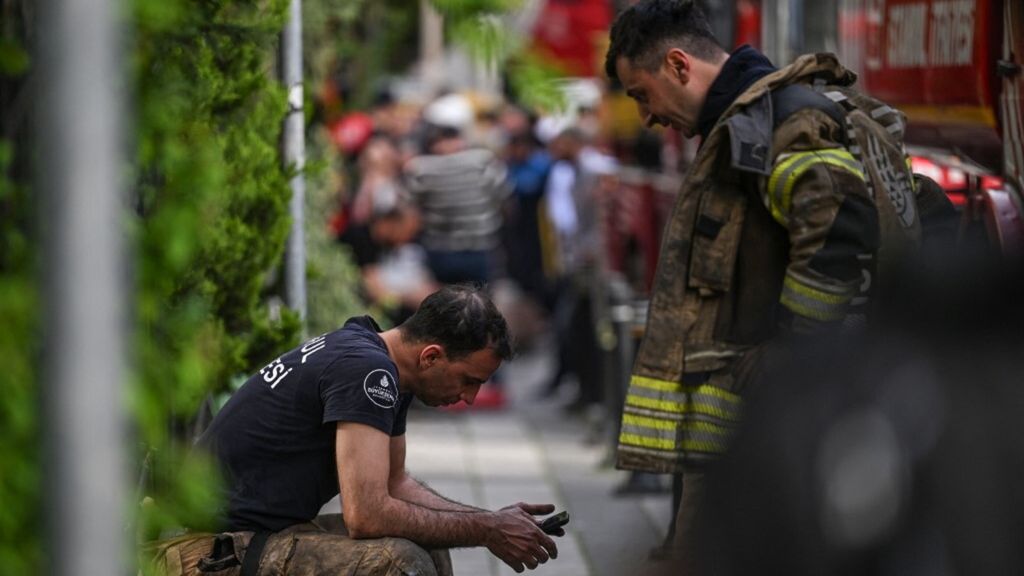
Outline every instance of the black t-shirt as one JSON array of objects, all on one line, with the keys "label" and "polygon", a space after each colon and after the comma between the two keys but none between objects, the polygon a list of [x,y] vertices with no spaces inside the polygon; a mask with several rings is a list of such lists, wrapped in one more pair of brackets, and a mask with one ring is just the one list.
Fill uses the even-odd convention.
[{"label": "black t-shirt", "polygon": [[251,377],[229,400],[197,443],[217,457],[226,477],[227,530],[277,530],[315,518],[322,505],[339,493],[335,456],[336,422],[355,422],[367,424],[395,437],[405,433],[407,411],[413,395],[399,393],[396,367],[378,333],[379,328],[370,317],[351,318],[341,329],[319,336],[276,359]]}]

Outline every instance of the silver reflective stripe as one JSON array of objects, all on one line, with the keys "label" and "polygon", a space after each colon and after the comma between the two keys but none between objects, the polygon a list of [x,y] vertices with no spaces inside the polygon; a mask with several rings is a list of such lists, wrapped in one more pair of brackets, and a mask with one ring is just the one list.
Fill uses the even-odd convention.
[{"label": "silver reflective stripe", "polygon": [[724,351],[707,350],[709,351],[704,351],[686,354],[684,356],[684,362],[692,362],[698,360],[710,358],[724,359],[739,356],[740,352],[728,350]]},{"label": "silver reflective stripe", "polygon": [[632,434],[648,438],[654,438],[660,440],[676,442],[683,440],[690,440],[701,442],[724,444],[727,443],[731,435],[728,430],[724,430],[720,433],[703,430],[689,430],[680,428],[676,430],[661,430],[633,425],[622,425],[621,434]]},{"label": "silver reflective stripe", "polygon": [[876,120],[885,115],[896,112],[894,109],[887,105],[882,105],[872,110],[870,114],[872,118]]},{"label": "silver reflective stripe", "polygon": [[864,169],[862,163],[850,153],[844,155],[841,150],[835,149],[829,149],[827,150],[820,151],[821,157],[831,159],[841,163],[851,171],[852,171],[864,176]]},{"label": "silver reflective stripe", "polygon": [[828,92],[824,92],[823,94],[830,99],[835,102],[843,102],[848,98],[840,92],[836,91],[830,91]]},{"label": "silver reflective stripe", "polygon": [[682,413],[675,413],[643,408],[631,405],[625,406],[625,413],[632,414],[639,416],[678,422],[695,422],[711,424],[720,426],[727,425],[734,425],[733,421],[726,420],[710,415],[692,412]]},{"label": "silver reflective stripe", "polygon": [[782,304],[795,313],[801,316],[822,321],[831,321],[840,319],[845,315],[847,303],[837,304],[824,302],[803,295],[788,287],[784,286],[780,300]]}]

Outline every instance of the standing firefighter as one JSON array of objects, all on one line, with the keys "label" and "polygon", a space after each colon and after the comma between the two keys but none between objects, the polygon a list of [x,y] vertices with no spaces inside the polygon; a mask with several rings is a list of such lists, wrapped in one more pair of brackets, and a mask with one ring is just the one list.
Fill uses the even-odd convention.
[{"label": "standing firefighter", "polygon": [[682,562],[693,566],[693,518],[704,496],[704,465],[722,456],[741,417],[742,397],[749,391],[767,345],[786,333],[826,333],[863,322],[871,292],[877,288],[876,270],[918,244],[921,236],[912,176],[902,144],[903,117],[896,111],[849,88],[856,79],[829,54],[805,55],[781,70],[748,45],[727,54],[714,39],[704,16],[695,5],[677,0],[646,0],[623,12],[614,24],[605,68],[636,102],[645,124],[670,126],[689,137],[700,135],[703,141],[678,197],[665,231],[645,337],[636,362],[625,407],[618,452],[618,467],[652,472],[683,474],[683,496],[677,518],[675,544]]}]

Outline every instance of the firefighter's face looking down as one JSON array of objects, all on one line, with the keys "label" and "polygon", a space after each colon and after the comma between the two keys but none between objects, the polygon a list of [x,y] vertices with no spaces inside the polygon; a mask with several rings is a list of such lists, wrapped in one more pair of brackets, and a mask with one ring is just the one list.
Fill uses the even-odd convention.
[{"label": "firefighter's face looking down", "polygon": [[710,82],[705,80],[702,68],[709,65],[677,48],[672,48],[665,55],[656,69],[650,70],[637,66],[625,57],[618,58],[616,65],[617,76],[625,88],[627,95],[636,101],[641,118],[646,126],[651,127],[657,125],[670,126],[688,137],[694,136],[697,130],[697,122]]}]

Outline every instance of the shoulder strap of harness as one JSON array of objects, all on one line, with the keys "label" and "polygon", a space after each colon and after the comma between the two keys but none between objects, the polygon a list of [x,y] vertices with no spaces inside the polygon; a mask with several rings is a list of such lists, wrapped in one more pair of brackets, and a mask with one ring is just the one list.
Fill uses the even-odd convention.
[{"label": "shoulder strap of harness", "polygon": [[804,109],[813,109],[821,111],[827,115],[845,130],[846,124],[846,111],[842,106],[825,95],[803,84],[790,84],[774,90],[771,92],[773,116],[773,124],[776,128],[797,112]]},{"label": "shoulder strap of harness", "polygon": [[767,176],[771,171],[772,154],[771,147],[772,132],[796,112],[808,108],[822,111],[840,125],[844,147],[848,145],[851,139],[846,111],[841,104],[809,87],[801,84],[792,84],[774,90],[749,105],[741,112],[734,115],[727,120],[730,137],[732,167],[738,170],[755,173]]}]

